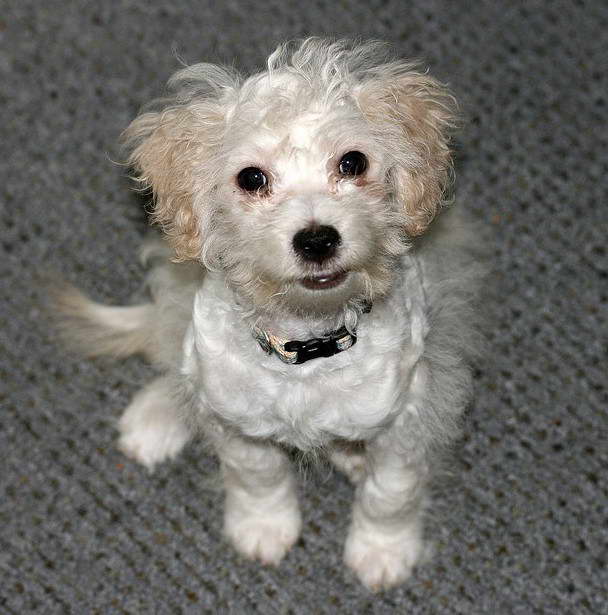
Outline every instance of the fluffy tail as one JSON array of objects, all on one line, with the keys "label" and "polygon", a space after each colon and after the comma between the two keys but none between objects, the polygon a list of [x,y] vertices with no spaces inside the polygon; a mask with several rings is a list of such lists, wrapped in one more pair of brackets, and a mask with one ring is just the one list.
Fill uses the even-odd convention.
[{"label": "fluffy tail", "polygon": [[108,355],[115,357],[125,357],[140,353],[149,356],[154,354],[153,350],[156,342],[152,333],[155,308],[152,303],[126,307],[107,306],[92,301],[77,289],[70,285],[66,285],[55,291],[53,304],[59,333],[67,345],[89,357]]}]

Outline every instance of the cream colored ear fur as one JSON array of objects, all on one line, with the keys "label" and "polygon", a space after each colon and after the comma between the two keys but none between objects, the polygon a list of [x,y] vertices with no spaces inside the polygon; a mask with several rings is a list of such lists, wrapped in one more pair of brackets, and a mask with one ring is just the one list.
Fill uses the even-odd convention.
[{"label": "cream colored ear fur", "polygon": [[386,72],[380,66],[378,79],[371,79],[360,87],[358,102],[365,116],[374,124],[387,131],[387,137],[394,141],[399,140],[394,153],[397,162],[391,170],[391,178],[397,199],[402,203],[406,216],[406,232],[413,237],[424,232],[437,213],[449,182],[452,167],[450,147],[450,135],[456,123],[455,101],[444,86],[425,74],[412,70],[411,65],[397,65],[387,66]]}]

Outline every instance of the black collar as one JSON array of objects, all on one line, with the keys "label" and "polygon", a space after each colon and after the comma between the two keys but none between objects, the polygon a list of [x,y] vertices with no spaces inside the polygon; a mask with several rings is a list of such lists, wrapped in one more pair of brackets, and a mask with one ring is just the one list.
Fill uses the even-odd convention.
[{"label": "black collar", "polygon": [[[319,338],[312,338],[304,341],[296,340],[286,340],[254,326],[253,335],[263,350],[268,354],[276,354],[281,361],[290,364],[301,364],[313,359],[332,356],[350,348],[357,342],[356,331],[350,332],[344,326]],[[366,304],[362,313],[371,312],[371,305]]]}]

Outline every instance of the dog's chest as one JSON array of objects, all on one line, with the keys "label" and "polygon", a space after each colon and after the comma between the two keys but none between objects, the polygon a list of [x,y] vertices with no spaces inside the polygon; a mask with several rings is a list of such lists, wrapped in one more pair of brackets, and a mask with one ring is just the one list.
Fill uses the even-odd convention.
[{"label": "dog's chest", "polygon": [[184,346],[185,357],[183,371],[195,385],[202,413],[212,412],[247,436],[270,438],[303,448],[321,445],[332,439],[341,438],[354,440],[370,438],[398,413],[406,403],[411,371],[423,349],[412,334],[412,314],[402,308],[379,310],[360,325],[357,343],[349,349],[332,357],[315,359],[302,365],[286,365],[275,356],[264,353],[231,305],[205,293],[203,288],[195,300],[193,322],[187,334]]}]

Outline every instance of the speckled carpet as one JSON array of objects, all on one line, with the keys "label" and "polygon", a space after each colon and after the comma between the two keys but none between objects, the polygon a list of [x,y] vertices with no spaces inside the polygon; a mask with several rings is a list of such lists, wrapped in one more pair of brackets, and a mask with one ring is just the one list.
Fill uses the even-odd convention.
[{"label": "speckled carpet", "polygon": [[[0,452],[0,614],[344,613],[473,614],[608,614],[607,388],[607,130],[608,4],[601,1],[457,2],[420,1],[318,2],[210,2],[5,0],[0,6]],[[115,421],[133,393],[150,377],[149,368],[137,359],[118,363],[84,361],[58,347],[44,315],[41,273],[57,272],[102,301],[124,303],[140,290],[142,272],[134,256],[146,229],[140,200],[130,191],[125,169],[115,164],[118,137],[143,103],[160,94],[167,78],[183,61],[229,61],[246,70],[254,69],[281,40],[310,34],[373,37],[393,42],[399,55],[423,58],[433,74],[450,84],[469,120],[458,142],[457,199],[493,231],[493,264],[499,299],[490,305],[490,355],[477,372],[477,394],[452,465],[452,475],[438,485],[430,531],[437,543],[435,558],[402,587],[374,596],[344,571],[340,560],[353,490],[340,474],[313,475],[302,486],[304,537],[277,570],[242,561],[221,539],[221,495],[212,485],[217,465],[199,443],[152,475],[122,457],[115,447]]]}]

